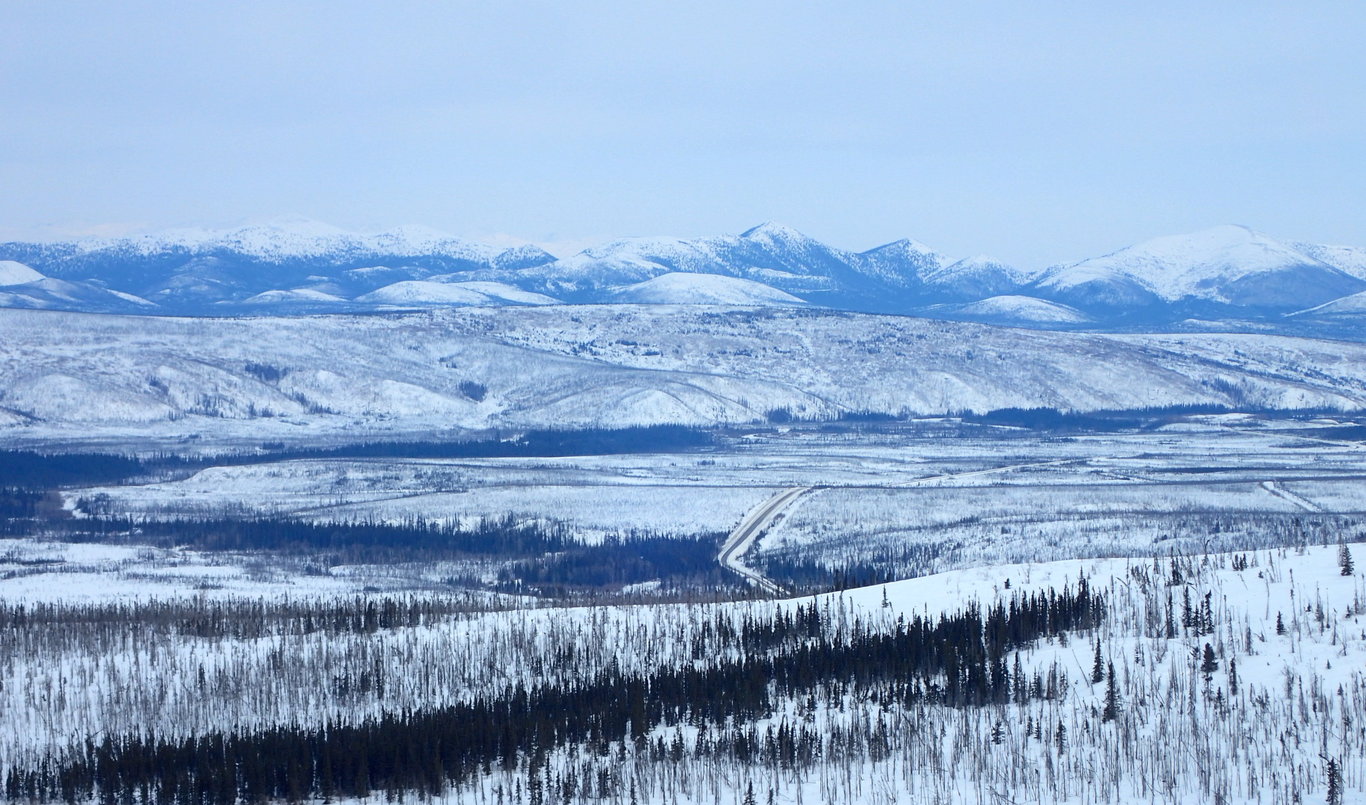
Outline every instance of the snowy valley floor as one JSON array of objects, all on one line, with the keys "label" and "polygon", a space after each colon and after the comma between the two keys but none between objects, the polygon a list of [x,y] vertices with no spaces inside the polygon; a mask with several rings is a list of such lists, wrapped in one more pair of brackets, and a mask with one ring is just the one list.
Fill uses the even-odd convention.
[{"label": "snowy valley floor", "polygon": [[[702,450],[614,455],[525,458],[326,458],[211,467],[152,482],[62,490],[64,506],[79,516],[95,511],[146,519],[273,517],[316,523],[421,521],[467,527],[502,518],[562,527],[583,546],[634,534],[705,540],[730,531],[754,508],[783,488],[813,488],[758,538],[744,561],[793,589],[826,589],[990,564],[1087,557],[1187,554],[1362,539],[1366,531],[1366,445],[1343,435],[1356,426],[1346,418],[1281,418],[1229,415],[1174,417],[1140,429],[1059,434],[1018,428],[967,426],[952,419],[892,424],[736,429]],[[507,558],[460,555],[449,560],[362,565],[327,555],[205,551],[188,542],[162,545],[132,536],[127,544],[97,545],[0,539],[0,594],[9,600],[166,594],[185,587],[228,593],[448,589],[451,577],[492,579],[507,568]]]}]

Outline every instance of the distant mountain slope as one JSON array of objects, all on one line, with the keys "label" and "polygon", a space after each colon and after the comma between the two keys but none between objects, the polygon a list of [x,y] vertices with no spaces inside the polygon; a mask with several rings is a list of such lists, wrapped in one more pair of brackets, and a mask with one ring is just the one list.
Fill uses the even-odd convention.
[{"label": "distant mountain slope", "polygon": [[844,410],[927,414],[1017,406],[1089,410],[1203,403],[1278,408],[1329,406],[1356,408],[1366,404],[1366,345],[1255,335],[1105,335],[1005,329],[984,325],[804,309],[594,305],[449,309],[424,314],[217,319],[99,316],[0,309],[0,439],[128,438],[178,440],[197,433],[203,439],[311,438],[323,434],[440,431],[465,428],[614,426],[668,422],[700,424],[761,420],[778,408],[800,417],[836,417]]},{"label": "distant mountain slope", "polygon": [[[0,258],[16,259],[54,278],[76,281],[96,279],[110,286],[151,299],[167,311],[188,313],[223,312],[215,303],[242,301],[266,292],[288,290],[312,282],[331,282],[348,297],[364,294],[401,279],[422,279],[452,271],[482,269],[515,270],[554,261],[550,254],[529,245],[505,250],[458,239],[421,227],[404,227],[371,235],[358,235],[310,220],[288,219],[230,230],[177,230],[120,238],[50,244],[0,243]],[[378,266],[385,268],[379,272],[354,271]]]},{"label": "distant mountain slope", "polygon": [[44,275],[21,263],[8,260],[0,260],[0,287],[26,284],[44,279]]},{"label": "distant mountain slope", "polygon": [[649,280],[610,291],[610,299],[615,302],[638,304],[707,304],[776,306],[805,305],[800,298],[755,281],[709,274],[668,273]]},{"label": "distant mountain slope", "polygon": [[1360,248],[1344,246],[1321,245],[1304,243],[1294,243],[1294,248],[1302,253],[1321,261],[1366,282],[1366,248]]},{"label": "distant mountain slope", "polygon": [[1366,281],[1266,236],[1241,226],[1223,226],[1185,235],[1161,237],[1103,256],[1048,270],[1031,286],[1036,295],[1061,301],[1091,312],[1105,309],[1131,314],[1168,306],[1184,313],[1241,309],[1288,312],[1316,305],[1366,289]]},{"label": "distant mountain slope", "polygon": [[[841,251],[779,224],[762,224],[737,235],[690,239],[634,238],[614,241],[559,260],[532,245],[501,250],[412,226],[373,235],[359,235],[307,220],[286,220],[225,231],[181,230],[123,238],[52,244],[0,243],[0,257],[22,261],[54,277],[75,280],[94,279],[153,300],[164,313],[223,314],[223,302],[263,305],[275,300],[287,308],[298,308],[301,298],[292,292],[307,287],[356,302],[349,307],[394,303],[385,287],[407,282],[494,282],[544,297],[577,302],[610,302],[619,289],[670,274],[710,275],[760,283],[812,303],[848,309],[906,312],[931,302],[972,297],[975,278],[964,288],[949,274],[928,285],[923,277],[943,270],[946,259],[919,243],[905,239],[861,253]],[[439,304],[445,291],[431,290],[426,303]],[[489,303],[518,302],[511,296],[494,296]],[[999,275],[989,283],[994,291],[1003,288]],[[468,304],[463,296],[450,302]]]},{"label": "distant mountain slope", "polygon": [[557,300],[543,295],[527,292],[506,284],[491,282],[450,282],[413,280],[394,283],[358,297],[354,300],[361,303],[400,306],[446,306],[524,304],[554,304]]},{"label": "distant mountain slope", "polygon": [[1025,286],[1029,280],[1027,273],[986,256],[976,256],[951,263],[927,272],[921,276],[926,287],[932,290],[932,295],[955,301],[972,301],[1000,295],[1009,295]]},{"label": "distant mountain slope", "polygon": [[24,264],[9,260],[0,260],[0,308],[12,308],[110,313],[135,313],[148,312],[156,307],[153,303],[130,294],[110,290],[98,284],[87,282],[71,282],[48,277]]},{"label": "distant mountain slope", "polygon": [[1366,316],[1366,291],[1337,299],[1293,314],[1302,317],[1329,316],[1341,316],[1345,315]]},{"label": "distant mountain slope", "polygon": [[1091,322],[1090,318],[1074,308],[1058,303],[1020,295],[1000,295],[956,307],[956,311],[959,316],[976,318],[990,321],[1032,324],[1081,324]]},{"label": "distant mountain slope", "polygon": [[835,249],[787,227],[765,223],[737,235],[690,239],[666,238],[634,238],[618,240],[548,264],[513,272],[477,272],[471,276],[510,282],[570,301],[603,301],[618,288],[647,281],[669,274],[702,274],[758,282],[810,302],[844,308],[906,312],[922,301],[920,273],[939,268],[941,257],[911,241],[902,241],[860,254]]},{"label": "distant mountain slope", "polygon": [[[901,239],[859,253],[835,248],[785,226],[768,222],[734,235],[687,238],[645,237],[619,239],[559,259],[532,245],[504,249],[454,238],[422,227],[404,227],[376,234],[356,234],[307,220],[282,220],[230,230],[179,230],[123,238],[47,244],[0,243],[2,306],[181,315],[299,314],[468,305],[667,303],[806,304],[842,310],[971,319],[992,323],[1111,330],[1209,330],[1266,331],[1366,339],[1339,316],[1330,324],[1324,316],[1289,316],[1366,290],[1366,249],[1281,242],[1242,226],[1223,226],[1189,234],[1156,238],[1107,254],[1031,273],[985,256],[954,260],[915,240]],[[1040,299],[1061,307],[1007,304],[1008,299]]]},{"label": "distant mountain slope", "polygon": [[303,288],[299,289],[266,291],[243,300],[240,304],[247,305],[275,306],[286,307],[293,305],[302,305],[306,306],[319,305],[329,306],[347,303],[344,298],[318,290]]}]

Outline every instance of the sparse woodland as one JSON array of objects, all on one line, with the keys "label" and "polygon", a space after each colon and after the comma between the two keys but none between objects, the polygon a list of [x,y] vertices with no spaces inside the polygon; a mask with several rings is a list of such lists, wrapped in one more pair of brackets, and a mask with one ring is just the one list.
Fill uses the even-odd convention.
[{"label": "sparse woodland", "polygon": [[1036,566],[1013,578],[966,570],[957,584],[972,595],[954,602],[932,594],[931,578],[793,601],[523,609],[484,612],[467,601],[430,595],[263,602],[184,601],[89,607],[4,607],[0,668],[5,796],[8,800],[196,803],[333,798],[440,798],[476,802],[758,802],[1228,801],[1299,802],[1351,800],[1366,790],[1366,583],[1351,564],[1350,549],[1335,547]]}]

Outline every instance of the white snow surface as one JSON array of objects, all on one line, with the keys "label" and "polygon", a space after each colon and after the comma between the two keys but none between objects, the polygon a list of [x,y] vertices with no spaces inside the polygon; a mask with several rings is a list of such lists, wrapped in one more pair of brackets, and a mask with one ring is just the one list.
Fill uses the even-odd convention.
[{"label": "white snow surface", "polygon": [[1349,315],[1366,313],[1366,291],[1340,298],[1295,314],[1293,315]]},{"label": "white snow surface", "polygon": [[260,293],[243,300],[240,304],[249,305],[329,304],[343,303],[345,299],[336,295],[312,289],[301,288],[286,290],[273,290]]},{"label": "white snow surface", "polygon": [[195,252],[227,249],[262,259],[276,261],[288,259],[323,256],[340,252],[360,252],[405,255],[437,254],[483,261],[491,260],[504,250],[489,245],[463,240],[424,226],[403,226],[374,234],[359,234],[304,217],[286,216],[267,221],[228,229],[184,228],[138,234],[122,238],[91,239],[76,242],[81,251],[131,250],[137,253],[152,254],[171,248],[180,248]]},{"label": "white snow surface", "polygon": [[444,282],[428,280],[411,280],[394,283],[358,297],[358,302],[399,306],[489,305],[512,303],[537,305],[553,304],[557,301],[545,295],[527,292],[503,283],[481,281],[471,282]]},{"label": "white snow surface", "polygon": [[[927,414],[1012,407],[1115,409],[1205,403],[1291,408],[1357,408],[1366,403],[1366,345],[1260,335],[1107,335],[1014,330],[983,325],[787,308],[733,308],[706,306],[546,306],[458,308],[403,315],[194,319],[109,316],[0,309],[0,407],[36,420],[25,433],[55,435],[75,423],[148,423],[160,413],[167,433],[249,431],[266,437],[353,429],[383,431],[462,428],[620,426],[669,422],[700,424],[755,421],[782,407],[801,417],[833,417],[845,410]],[[466,380],[487,387],[487,398],[474,404],[459,389]],[[273,366],[280,378],[266,381],[246,369],[248,363]]]},{"label": "white snow surface", "polygon": [[15,286],[38,281],[44,279],[44,275],[28,266],[18,262],[9,260],[0,260],[0,286]]},{"label": "white snow surface", "polygon": [[1053,323],[1085,323],[1091,320],[1088,316],[1072,307],[1059,303],[1021,295],[1001,295],[991,297],[962,306],[958,312],[968,315],[990,317],[1022,322]]},{"label": "white snow surface", "polygon": [[761,305],[802,306],[807,303],[797,297],[762,283],[749,280],[712,274],[693,274],[673,272],[615,290],[612,294],[614,301],[628,303],[661,304]]},{"label": "white snow surface", "polygon": [[1345,273],[1314,257],[1243,226],[1225,225],[1189,234],[1158,237],[1107,255],[1049,269],[1037,282],[1042,289],[1062,291],[1097,282],[1134,283],[1159,298],[1168,302],[1191,298],[1220,302],[1231,302],[1226,288],[1232,283],[1253,276],[1316,267],[1330,273]]},{"label": "white snow surface", "polygon": [[1366,248],[1346,246],[1303,243],[1294,243],[1294,248],[1303,253],[1309,255],[1359,279],[1366,280]]}]

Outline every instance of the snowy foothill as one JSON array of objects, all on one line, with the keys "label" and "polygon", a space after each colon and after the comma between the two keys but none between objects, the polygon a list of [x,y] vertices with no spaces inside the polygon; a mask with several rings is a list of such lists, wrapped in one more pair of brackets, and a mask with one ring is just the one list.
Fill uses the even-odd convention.
[{"label": "snowy foothill", "polygon": [[504,428],[586,428],[662,424],[714,425],[763,422],[776,411],[797,419],[831,419],[871,412],[893,417],[1040,407],[1082,411],[1180,406],[1222,406],[1244,410],[1359,409],[1366,403],[1366,347],[1350,343],[1272,336],[1215,334],[1119,335],[1010,330],[992,326],[792,308],[741,308],[705,305],[471,307],[403,315],[339,315],[214,319],[89,316],[49,311],[0,310],[0,410],[17,417],[20,427],[4,427],[0,440],[13,444],[126,439],[148,444],[195,440],[301,441]]}]

